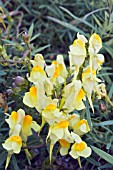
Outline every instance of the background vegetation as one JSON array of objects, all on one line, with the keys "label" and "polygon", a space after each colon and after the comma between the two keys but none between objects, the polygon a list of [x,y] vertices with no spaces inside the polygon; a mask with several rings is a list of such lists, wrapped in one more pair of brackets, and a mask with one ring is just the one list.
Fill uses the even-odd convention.
[{"label": "background vegetation", "polygon": [[[68,54],[69,46],[76,37],[76,33],[79,32],[83,34],[88,38],[92,33],[96,32],[101,36],[103,43],[103,47],[101,51],[105,56],[105,63],[99,75],[106,83],[109,98],[113,101],[113,28],[113,13],[112,8],[113,0],[102,0],[100,1],[92,0],[23,0],[0,0],[0,7],[2,7],[4,14],[1,12],[0,16],[4,21],[7,29],[4,29],[0,18],[0,43],[4,48],[0,46],[0,103],[1,107],[0,112],[0,169],[3,170],[7,154],[4,150],[1,145],[8,136],[8,128],[5,119],[4,110],[9,113],[13,110],[17,110],[20,108],[24,108],[28,114],[32,114],[39,124],[41,121],[35,110],[31,112],[29,108],[23,105],[22,101],[22,97],[29,88],[29,85],[27,81],[26,74],[30,69],[29,59],[33,58],[36,53],[42,53],[48,65],[55,57],[59,53],[64,55],[66,63],[68,67]],[[9,169],[14,170],[52,169],[60,169],[64,170],[69,169],[80,169],[76,161],[68,156],[64,157],[59,156],[59,154],[54,151],[53,164],[49,166],[48,149],[46,149],[45,139],[48,129],[47,125],[43,130],[40,137],[35,134],[30,137],[27,144],[33,157],[31,161],[25,157],[24,148],[21,153],[12,157]],[[99,101],[94,101],[95,111],[95,115],[91,115],[89,106],[87,106],[87,112],[86,116],[92,131],[86,135],[85,138],[89,145],[97,147],[112,155],[113,155],[113,109],[106,100]],[[109,163],[108,162],[112,158],[98,151],[95,150],[90,158],[82,159],[83,170],[99,170],[104,169],[108,170],[113,169],[113,164]],[[21,76],[26,79],[24,86],[15,86],[15,77]],[[106,157],[107,163],[105,160],[101,158],[102,154],[105,159]],[[25,31],[29,35],[26,39]]]}]

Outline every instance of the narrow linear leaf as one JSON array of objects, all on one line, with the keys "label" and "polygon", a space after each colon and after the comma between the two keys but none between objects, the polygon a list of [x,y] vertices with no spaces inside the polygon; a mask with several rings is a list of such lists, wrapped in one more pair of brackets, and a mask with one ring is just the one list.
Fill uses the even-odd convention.
[{"label": "narrow linear leaf", "polygon": [[7,156],[7,155],[6,151],[5,151],[1,153],[0,154],[0,168],[5,161]]},{"label": "narrow linear leaf", "polygon": [[85,33],[80,29],[79,29],[72,25],[68,23],[66,23],[60,20],[53,17],[48,16],[47,18],[50,20],[51,20],[59,24],[72,30],[76,32],[78,32],[85,35]]},{"label": "narrow linear leaf", "polygon": [[108,94],[108,95],[111,100],[113,93],[113,84],[112,84]]},{"label": "narrow linear leaf", "polygon": [[112,156],[109,154],[105,152],[100,149],[96,148],[98,147],[91,146],[91,147],[96,154],[97,154],[102,158],[108,162],[112,164],[113,164],[113,156]]},{"label": "narrow linear leaf", "polygon": [[63,7],[60,7],[61,9],[67,13],[76,20],[77,20],[92,28],[92,29],[96,31],[96,28],[92,25],[86,21],[81,18],[79,18],[73,14],[67,9]]},{"label": "narrow linear leaf", "polygon": [[34,23],[32,23],[29,29],[28,34],[31,38],[32,36],[34,27]]},{"label": "narrow linear leaf", "polygon": [[39,33],[37,34],[31,38],[30,42],[34,40],[42,34]]},{"label": "narrow linear leaf", "polygon": [[86,109],[87,107],[86,111],[86,115],[87,119],[90,129],[92,129],[92,123],[90,114],[91,114],[89,110],[89,105],[87,100],[86,102]]},{"label": "narrow linear leaf", "polygon": [[94,126],[102,126],[109,125],[113,125],[113,120],[109,121],[106,121],[98,123],[95,123]]},{"label": "narrow linear leaf", "polygon": [[14,170],[20,170],[17,164],[17,161],[14,154],[12,157],[12,161],[14,168]]},{"label": "narrow linear leaf", "polygon": [[100,163],[96,161],[92,158],[88,157],[87,160],[87,161],[96,166],[100,166]]},{"label": "narrow linear leaf", "polygon": [[48,45],[46,45],[37,49],[32,52],[32,55],[34,55],[39,52],[42,51],[47,48],[51,46],[50,45],[49,43]]}]

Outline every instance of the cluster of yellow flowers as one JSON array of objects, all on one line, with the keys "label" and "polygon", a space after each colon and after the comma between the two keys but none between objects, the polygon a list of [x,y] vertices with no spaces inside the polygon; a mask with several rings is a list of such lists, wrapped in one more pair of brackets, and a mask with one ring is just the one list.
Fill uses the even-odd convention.
[{"label": "cluster of yellow flowers", "polygon": [[[34,121],[33,121],[31,116],[29,115],[25,115],[25,113],[23,109],[19,109],[17,112],[15,111],[12,112],[11,115],[7,115],[10,117],[5,121],[8,123],[10,129],[9,134],[9,138],[5,140],[6,141],[2,144],[4,148],[8,151],[8,155],[7,157],[5,170],[7,168],[11,157],[13,153],[17,153],[16,154],[20,153],[20,151],[22,146],[26,146],[26,143],[28,136],[32,135],[32,130],[30,129],[33,129],[38,132],[40,128],[40,126]],[[31,156],[27,149],[26,150],[25,149],[27,155],[28,154],[30,158]]]},{"label": "cluster of yellow flowers", "polygon": [[77,38],[70,47],[69,53],[69,57],[70,67],[67,69],[65,65],[63,56],[58,54],[56,60],[52,62],[52,64],[48,66],[45,62],[43,57],[41,54],[37,54],[31,62],[33,66],[28,79],[33,85],[32,86],[23,98],[23,103],[31,108],[35,108],[42,116],[42,123],[40,127],[36,122],[32,121],[32,117],[28,115],[25,116],[25,112],[21,109],[16,112],[12,112],[8,119],[5,120],[9,125],[10,128],[9,137],[2,146],[7,149],[9,154],[15,153],[19,153],[23,142],[27,142],[27,137],[32,134],[31,128],[32,128],[40,133],[40,132],[46,122],[49,126],[49,131],[46,140],[50,142],[50,160],[51,162],[52,151],[55,144],[59,141],[60,147],[60,155],[67,155],[69,150],[69,154],[74,158],[80,160],[80,156],[85,158],[91,156],[91,149],[81,138],[84,134],[90,131],[88,123],[86,119],[81,119],[79,115],[72,112],[75,110],[80,110],[85,109],[85,101],[87,97],[93,112],[94,110],[92,99],[92,94],[96,93],[95,94],[98,99],[100,99],[107,96],[105,86],[100,79],[97,78],[97,74],[100,69],[104,61],[104,56],[101,54],[97,54],[102,47],[102,41],[100,37],[95,33],[91,36],[88,42],[84,35],[77,34]]}]

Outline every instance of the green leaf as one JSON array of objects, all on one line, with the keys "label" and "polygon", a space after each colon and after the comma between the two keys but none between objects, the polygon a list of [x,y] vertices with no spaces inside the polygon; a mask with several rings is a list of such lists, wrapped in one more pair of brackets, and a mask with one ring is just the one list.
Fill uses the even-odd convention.
[{"label": "green leaf", "polygon": [[86,160],[92,164],[96,166],[100,166],[100,163],[93,159],[94,158],[88,157]]},{"label": "green leaf", "polygon": [[28,34],[31,38],[32,36],[34,27],[34,23],[32,23],[29,29]]},{"label": "green leaf", "polygon": [[108,94],[108,95],[111,100],[113,93],[113,84],[112,84]]},{"label": "green leaf", "polygon": [[19,168],[17,164],[17,161],[14,154],[12,157],[12,163],[14,167],[14,170],[19,170]]},{"label": "green leaf", "polygon": [[2,70],[0,72],[0,76],[2,76],[6,75],[6,72]]},{"label": "green leaf", "polygon": [[32,55],[34,55],[39,52],[40,52],[49,47],[50,47],[50,44],[49,44],[47,45],[46,45],[37,49],[32,52]]},{"label": "green leaf", "polygon": [[7,155],[6,151],[2,151],[4,152],[0,153],[0,168],[5,161],[7,156]]},{"label": "green leaf", "polygon": [[102,158],[108,162],[112,164],[113,164],[113,156],[112,156],[109,154],[105,152],[100,149],[96,148],[98,147],[91,146],[91,147],[96,154],[97,154]]},{"label": "green leaf", "polygon": [[86,111],[86,115],[89,127],[90,127],[91,130],[92,128],[92,123],[91,118],[91,114],[89,110],[89,104],[87,100],[86,103],[86,109],[87,107]]},{"label": "green leaf", "polygon": [[102,26],[100,22],[96,16],[94,14],[93,16],[94,18],[99,27],[101,28]]},{"label": "green leaf", "polygon": [[76,20],[81,21],[79,22],[83,23],[91,28],[96,31],[96,28],[88,22],[83,19],[78,17],[73,14],[67,9],[63,7],[60,7],[61,9],[67,13]]},{"label": "green leaf", "polygon": [[37,34],[31,38],[30,42],[34,40],[42,34],[39,33]]},{"label": "green leaf", "polygon": [[76,32],[78,32],[85,35],[85,33],[80,29],[68,23],[62,21],[53,17],[48,16],[47,18],[50,20],[51,20],[59,24],[72,30]]},{"label": "green leaf", "polygon": [[111,121],[106,121],[98,123],[94,123],[94,126],[102,126],[109,125],[113,125],[113,120],[109,120]]}]

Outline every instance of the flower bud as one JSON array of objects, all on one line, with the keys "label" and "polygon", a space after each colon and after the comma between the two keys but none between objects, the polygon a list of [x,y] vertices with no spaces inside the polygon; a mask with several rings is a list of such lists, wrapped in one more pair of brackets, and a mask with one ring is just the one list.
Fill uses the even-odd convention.
[{"label": "flower bud", "polygon": [[6,91],[7,95],[9,95],[13,93],[12,89],[7,89]]},{"label": "flower bud", "polygon": [[20,90],[20,89],[15,83],[14,81],[12,84],[12,90],[16,92],[19,92]]},{"label": "flower bud", "polygon": [[14,84],[17,86],[21,86],[25,84],[25,79],[23,77],[19,76],[18,75],[15,79]]},{"label": "flower bud", "polygon": [[101,103],[99,106],[99,107],[102,112],[106,111],[106,107],[104,103]]},{"label": "flower bud", "polygon": [[29,36],[25,31],[25,34],[23,34],[23,41],[26,43],[30,42],[29,41]]}]

